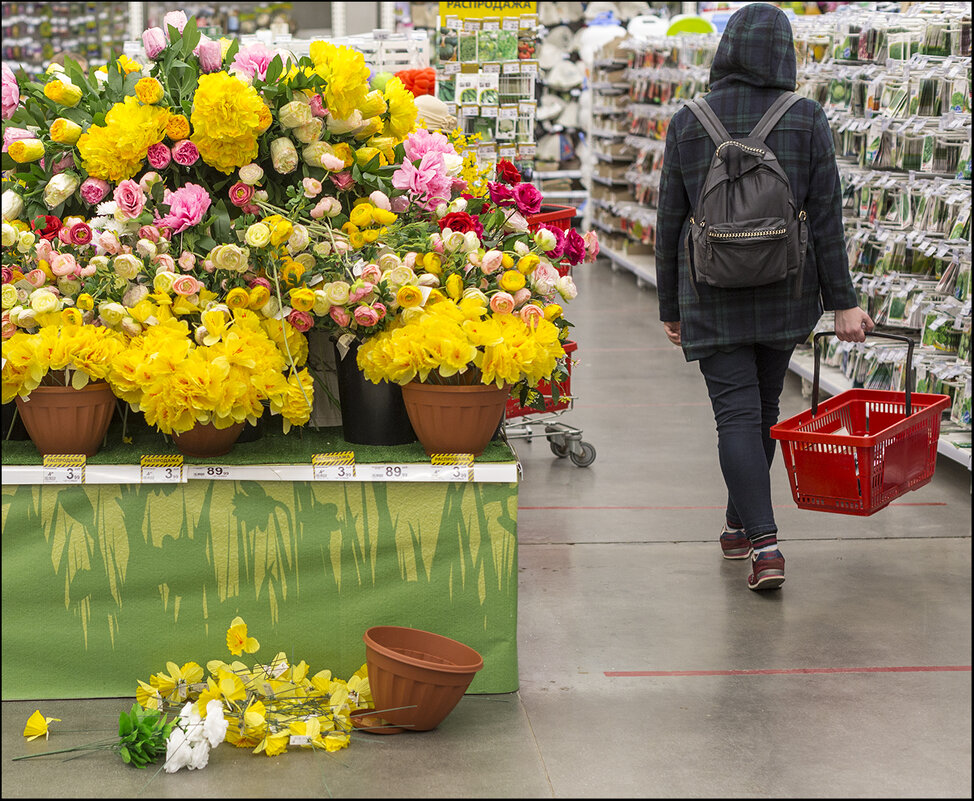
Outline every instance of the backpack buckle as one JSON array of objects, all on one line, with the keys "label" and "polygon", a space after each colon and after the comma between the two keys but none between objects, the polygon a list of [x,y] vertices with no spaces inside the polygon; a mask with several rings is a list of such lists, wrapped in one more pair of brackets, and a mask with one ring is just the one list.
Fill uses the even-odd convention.
[{"label": "backpack buckle", "polygon": [[806,217],[806,213],[804,209],[803,209],[799,211],[798,219],[801,221],[805,221]]}]

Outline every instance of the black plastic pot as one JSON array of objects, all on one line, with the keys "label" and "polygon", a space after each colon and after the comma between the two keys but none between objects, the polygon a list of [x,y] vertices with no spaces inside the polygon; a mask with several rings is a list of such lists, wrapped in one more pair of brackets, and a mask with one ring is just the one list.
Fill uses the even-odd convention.
[{"label": "black plastic pot", "polygon": [[356,361],[358,342],[350,346],[343,360],[336,341],[334,344],[343,432],[344,438],[348,443],[386,446],[412,443],[416,439],[403,402],[401,390],[397,384],[386,382],[375,384],[367,380],[358,367]]}]

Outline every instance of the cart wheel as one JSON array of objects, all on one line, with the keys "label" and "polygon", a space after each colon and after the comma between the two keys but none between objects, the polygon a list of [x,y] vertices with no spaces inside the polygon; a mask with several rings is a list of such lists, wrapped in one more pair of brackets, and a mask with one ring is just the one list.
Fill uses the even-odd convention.
[{"label": "cart wheel", "polygon": [[549,440],[550,449],[555,456],[559,458],[566,458],[570,453],[567,443],[559,443],[553,440]]},{"label": "cart wheel", "polygon": [[586,467],[593,463],[596,457],[596,452],[594,447],[588,443],[583,441],[579,443],[581,447],[581,453],[577,453],[573,451],[569,454],[571,459],[576,466],[581,467]]}]

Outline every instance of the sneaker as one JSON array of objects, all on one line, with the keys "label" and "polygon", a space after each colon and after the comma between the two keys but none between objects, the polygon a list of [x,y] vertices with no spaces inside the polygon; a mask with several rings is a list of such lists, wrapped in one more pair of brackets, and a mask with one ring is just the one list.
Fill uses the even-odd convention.
[{"label": "sneaker", "polygon": [[751,544],[743,530],[730,530],[725,527],[720,536],[720,543],[723,554],[723,558],[733,560],[743,559],[749,556],[752,550]]},{"label": "sneaker", "polygon": [[748,587],[753,590],[767,590],[779,588],[785,580],[784,571],[785,560],[780,551],[776,550],[758,554],[752,557],[752,570],[747,580]]}]

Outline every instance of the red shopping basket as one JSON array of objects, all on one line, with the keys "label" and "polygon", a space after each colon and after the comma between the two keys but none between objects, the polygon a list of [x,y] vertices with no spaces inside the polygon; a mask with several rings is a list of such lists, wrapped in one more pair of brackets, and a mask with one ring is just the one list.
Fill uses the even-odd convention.
[{"label": "red shopping basket", "polygon": [[517,398],[513,397],[508,398],[506,405],[506,419],[535,414],[542,414],[567,409],[571,405],[570,386],[572,363],[570,356],[577,348],[577,343],[570,340],[563,343],[563,347],[567,355],[566,362],[568,373],[567,377],[558,383],[559,393],[558,401],[554,402],[550,383],[546,381],[540,381],[537,388],[544,399],[544,409],[537,409],[520,405]]},{"label": "red shopping basket", "polygon": [[[541,210],[537,213],[526,216],[530,232],[536,232],[540,227],[541,223],[545,223],[551,226],[566,231],[571,227],[571,221],[577,213],[576,207],[545,204],[541,206]],[[570,264],[564,259],[556,268],[559,274],[563,276],[568,274],[570,270]]]},{"label": "red shopping basket", "polygon": [[951,402],[947,395],[911,392],[913,341],[906,337],[884,334],[873,335],[907,342],[908,346],[905,380],[906,392],[858,389],[841,392],[819,405],[819,339],[835,332],[822,332],[815,335],[813,346],[815,356],[811,408],[772,427],[770,436],[780,441],[793,497],[799,508],[852,515],[868,516],[887,506],[894,499],[929,482],[935,470],[941,415]]}]

